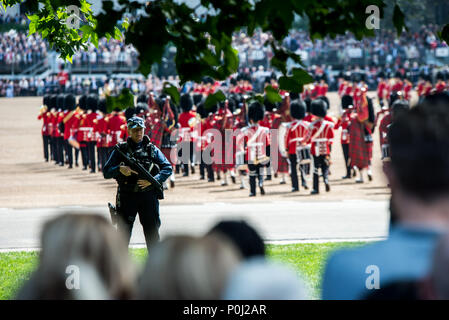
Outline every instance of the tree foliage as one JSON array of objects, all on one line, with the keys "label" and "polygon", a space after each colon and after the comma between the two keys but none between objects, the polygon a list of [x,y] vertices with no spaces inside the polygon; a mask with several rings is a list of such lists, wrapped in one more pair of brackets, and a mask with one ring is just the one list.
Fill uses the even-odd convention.
[{"label": "tree foliage", "polygon": [[[353,33],[357,39],[374,35],[374,30],[366,28],[365,24],[368,15],[364,10],[371,5],[376,5],[380,12],[380,18],[384,17],[387,0],[258,0],[200,0],[199,5],[206,13],[198,17],[196,9],[172,0],[155,0],[145,4],[134,0],[118,0],[120,7],[114,6],[113,1],[102,1],[102,12],[95,17],[87,0],[0,0],[4,8],[22,2],[29,12],[29,34],[39,33],[59,52],[61,57],[69,61],[76,51],[85,49],[88,41],[98,47],[98,39],[102,37],[120,39],[134,46],[139,53],[140,71],[145,76],[149,74],[154,63],[160,62],[167,44],[177,48],[175,59],[178,74],[182,83],[189,80],[200,81],[205,75],[221,81],[236,71],[239,64],[238,53],[232,46],[232,34],[243,29],[251,36],[258,28],[272,35],[265,45],[272,48],[274,55],[270,63],[283,74],[279,81],[281,89],[298,92],[302,91],[302,85],[311,81],[311,77],[301,68],[287,70],[287,60],[291,59],[301,66],[302,62],[300,56],[282,47],[282,41],[288,34],[297,16],[308,22],[308,30],[312,39],[331,37],[344,34],[348,31]],[[80,29],[70,29],[60,22],[70,17],[64,8],[73,4],[80,8],[82,21]],[[398,33],[402,32],[407,18],[400,7],[396,2],[391,21]],[[447,26],[438,34],[449,43]],[[128,21],[125,17],[130,15],[136,18]],[[145,12],[141,16],[136,13]]]}]

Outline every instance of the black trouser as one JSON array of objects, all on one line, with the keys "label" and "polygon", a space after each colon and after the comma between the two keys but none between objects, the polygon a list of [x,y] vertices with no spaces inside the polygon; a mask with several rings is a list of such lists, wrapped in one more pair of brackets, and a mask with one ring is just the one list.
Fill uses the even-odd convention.
[{"label": "black trouser", "polygon": [[350,177],[351,175],[351,167],[349,159],[349,144],[342,144],[343,154],[344,154],[345,164],[347,171],[346,176]]},{"label": "black trouser", "polygon": [[322,174],[325,184],[329,184],[328,177],[328,171],[329,169],[328,160],[326,160],[326,156],[325,155],[321,155],[319,156],[313,156],[314,165],[313,182],[313,188],[315,191],[319,191],[319,173],[318,175],[319,168],[321,168]]},{"label": "black trouser", "polygon": [[73,165],[73,152],[72,147],[68,141],[69,140],[64,140],[65,150],[67,155],[68,161],[69,166],[72,167]]},{"label": "black trouser", "polygon": [[258,179],[259,183],[259,187],[263,187],[263,177],[262,172],[264,165],[258,164],[257,165],[253,164],[248,164],[249,174],[250,191],[252,194],[256,194],[256,178]]},{"label": "black trouser", "polygon": [[64,138],[62,137],[58,137],[56,138],[57,148],[57,163],[58,161],[60,165],[64,165],[65,160],[64,157]]},{"label": "black trouser", "polygon": [[79,152],[81,151],[79,149],[75,149],[75,162],[78,167]]},{"label": "black trouser", "polygon": [[47,162],[49,161],[49,147],[51,144],[51,137],[47,135],[43,135],[43,143],[44,157]]},{"label": "black trouser", "polygon": [[126,238],[128,245],[129,245],[134,222],[138,212],[140,222],[143,228],[146,244],[148,250],[159,241],[159,233],[158,231],[161,224],[159,216],[159,202],[156,196],[153,192],[149,191],[150,192],[117,192],[117,206],[118,214],[122,219],[122,223],[118,223],[118,229],[122,231]]},{"label": "black trouser", "polygon": [[102,170],[108,159],[108,155],[109,151],[107,147],[99,147],[97,148],[98,152],[98,161],[99,167]]},{"label": "black trouser", "polygon": [[202,150],[196,151],[196,160],[198,161],[199,158],[199,165],[200,175],[201,177],[205,177],[206,167],[207,167],[204,161],[203,156],[203,151]]},{"label": "black trouser", "polygon": [[188,175],[189,171],[188,169],[189,161],[193,166],[193,142],[186,141],[182,142],[178,145],[178,159],[180,159],[180,163],[183,165],[183,169],[184,173]]},{"label": "black trouser", "polygon": [[[298,180],[297,169],[297,155],[295,154],[289,154],[289,158],[291,167],[291,172],[292,188],[298,189],[299,190]],[[299,165],[299,168],[301,176],[301,181],[303,186],[306,185],[304,166],[305,165]]]},{"label": "black trouser", "polygon": [[51,160],[56,160],[56,145],[55,141],[56,141],[54,137],[50,136],[49,140],[50,144],[50,150]]},{"label": "black trouser", "polygon": [[86,145],[84,146],[80,146],[82,160],[83,168],[86,169],[89,163],[88,149],[87,144],[89,142],[84,141],[79,143],[81,144],[79,145]]},{"label": "black trouser", "polygon": [[96,158],[95,151],[96,141],[89,141],[87,144],[88,152],[88,156],[91,169],[91,172],[95,172],[96,170],[96,161],[95,156]]}]

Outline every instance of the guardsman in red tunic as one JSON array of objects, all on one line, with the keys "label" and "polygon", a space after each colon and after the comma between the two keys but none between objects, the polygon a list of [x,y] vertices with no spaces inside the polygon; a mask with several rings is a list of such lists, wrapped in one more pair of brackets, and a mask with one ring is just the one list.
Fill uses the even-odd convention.
[{"label": "guardsman in red tunic", "polygon": [[424,97],[432,93],[433,87],[430,76],[425,76],[425,82],[423,88],[423,95]]},{"label": "guardsman in red tunic", "polygon": [[346,175],[341,178],[343,179],[347,179],[351,178],[351,165],[349,157],[349,145],[350,141],[349,128],[351,121],[351,115],[354,109],[353,104],[353,98],[350,96],[343,96],[341,105],[342,105],[343,112],[341,116],[338,120],[335,127],[336,130],[341,128],[341,143],[343,151],[344,159],[345,159]]},{"label": "guardsman in red tunic", "polygon": [[82,160],[83,170],[87,170],[89,163],[87,144],[89,140],[89,128],[85,126],[86,121],[87,99],[87,95],[82,95],[79,99],[79,103],[78,103],[80,110],[79,126],[77,130],[77,135],[76,139],[80,145],[81,156]]},{"label": "guardsman in red tunic", "polygon": [[330,147],[334,136],[333,129],[333,123],[329,122],[324,119],[327,113],[327,108],[325,102],[317,98],[316,100],[312,101],[311,108],[312,113],[317,117],[309,126],[309,132],[303,143],[303,145],[311,144],[311,153],[313,157],[314,166],[313,179],[313,190],[311,191],[311,195],[319,193],[319,171],[320,167],[327,192],[330,191],[330,186],[328,178]]},{"label": "guardsman in red tunic", "polygon": [[55,130],[55,117],[57,117],[56,112],[56,106],[57,96],[55,95],[51,95],[49,99],[49,114],[47,114],[48,118],[48,131],[50,139],[50,149],[51,159],[52,161],[56,161],[56,139],[53,134]]},{"label": "guardsman in red tunic", "polygon": [[307,190],[308,188],[305,177],[310,169],[311,156],[310,149],[310,145],[302,145],[308,135],[310,123],[303,120],[306,110],[306,106],[304,102],[300,100],[293,100],[290,104],[290,114],[294,119],[289,125],[286,135],[286,140],[285,145],[289,158],[291,170],[292,192],[299,191],[299,187],[297,171],[297,164],[299,164],[302,186]]},{"label": "guardsman in red tunic", "polygon": [[50,136],[51,134],[49,128],[50,117],[50,113],[48,109],[49,107],[49,102],[50,96],[48,95],[44,95],[43,100],[43,104],[40,109],[40,112],[38,116],[38,120],[42,120],[43,123],[42,127],[41,132],[43,138],[43,142],[44,158],[47,163],[49,160],[49,154]]},{"label": "guardsman in red tunic", "polygon": [[256,196],[256,180],[257,178],[261,194],[264,196],[265,192],[263,185],[263,176],[262,172],[263,168],[269,162],[270,158],[267,152],[267,148],[270,144],[270,130],[267,128],[259,125],[260,120],[262,120],[264,116],[264,106],[258,102],[253,102],[248,109],[248,117],[250,125],[241,130],[237,138],[237,148],[245,150],[245,160],[248,164],[250,189],[250,197]]},{"label": "guardsman in red tunic", "polygon": [[233,137],[226,134],[226,130],[233,130],[233,115],[230,109],[229,99],[225,101],[219,103],[219,109],[215,114],[214,119],[213,128],[217,130],[221,133],[221,146],[214,144],[214,166],[218,177],[222,171],[224,177],[221,185],[228,185],[227,178],[227,172],[234,168],[233,153],[232,148],[228,148],[227,145],[232,145],[231,142],[226,139],[230,139]]},{"label": "guardsman in red tunic", "polygon": [[413,83],[412,85],[411,81],[407,78],[404,79],[403,95],[405,100],[410,101],[411,97],[411,90],[413,87]]},{"label": "guardsman in red tunic", "polygon": [[74,117],[76,105],[76,97],[72,94],[67,94],[65,97],[65,104],[68,109],[63,120],[64,126],[64,145],[67,156],[69,166],[68,167],[69,169],[73,168],[73,150],[69,140],[72,135],[74,126],[77,124],[77,119]]},{"label": "guardsman in red tunic", "polygon": [[89,163],[91,168],[90,173],[95,173],[96,169],[96,156],[95,147],[97,143],[96,141],[96,137],[94,133],[95,123],[96,118],[97,120],[98,113],[97,115],[98,103],[98,97],[96,94],[92,94],[87,97],[86,103],[87,109],[86,117],[84,123],[84,127],[88,129],[87,141],[88,155]]},{"label": "guardsman in red tunic", "polygon": [[[286,93],[283,98],[283,100],[278,110],[275,110],[273,119],[271,125],[270,129],[274,130],[280,135],[285,134],[287,130],[289,123],[294,120],[290,114],[290,94]],[[275,174],[280,174],[281,178],[280,184],[285,184],[286,182],[285,176],[287,175],[289,171],[288,154],[281,152],[277,147],[277,164],[275,170]],[[285,136],[279,137],[285,141]]]},{"label": "guardsman in red tunic", "polygon": [[326,96],[327,94],[328,88],[328,84],[326,83],[324,78],[321,78],[320,80],[320,84],[318,86],[318,96]]},{"label": "guardsman in red tunic", "polygon": [[377,94],[379,103],[382,108],[384,107],[384,99],[387,98],[387,83],[384,78],[385,78],[385,76],[383,72],[380,72],[378,76],[379,80],[377,88]]},{"label": "guardsman in red tunic", "polygon": [[390,111],[382,120],[379,127],[379,135],[381,150],[381,157],[382,161],[390,161],[390,157],[388,137],[388,131],[393,121],[395,116],[402,112],[409,110],[409,102],[406,100],[398,100],[393,103],[390,109]]},{"label": "guardsman in red tunic", "polygon": [[445,81],[444,82],[444,77],[443,73],[439,72],[438,72],[436,76],[437,81],[435,85],[435,88],[436,92],[442,92],[446,90],[447,85]]},{"label": "guardsman in red tunic", "polygon": [[97,143],[98,159],[98,168],[100,172],[102,171],[106,162],[108,158],[108,150],[109,144],[108,127],[109,115],[107,114],[107,110],[106,99],[103,98],[99,100],[98,106],[97,119],[93,121],[95,124],[94,131],[96,138]]},{"label": "guardsman in red tunic", "polygon": [[215,113],[217,109],[216,105],[214,105],[205,119],[202,122],[201,132],[202,148],[204,145],[203,152],[203,158],[207,158],[208,161],[205,162],[205,165],[208,177],[208,182],[214,182],[215,180],[214,172],[213,167],[213,156],[214,150],[212,150],[212,145],[213,135],[210,131],[211,129],[215,129]]},{"label": "guardsman in red tunic", "polygon": [[56,164],[59,164],[60,166],[64,166],[65,159],[64,158],[64,147],[63,128],[64,110],[65,106],[64,105],[64,94],[59,94],[56,99],[56,103],[57,111],[56,115],[53,120],[54,129],[53,132],[53,136],[56,141]]},{"label": "guardsman in red tunic", "polygon": [[[194,168],[194,161],[193,159],[194,149],[192,137],[193,129],[196,119],[196,112],[192,110],[193,104],[193,100],[191,96],[186,93],[181,96],[180,103],[180,107],[183,112],[179,115],[178,120],[180,126],[179,130],[180,132],[178,146],[182,149],[178,151],[178,156],[181,157],[181,161],[183,165],[183,176],[188,176],[189,172],[189,160],[191,164],[191,171],[193,175],[195,171]],[[184,149],[187,152],[184,156]]]}]

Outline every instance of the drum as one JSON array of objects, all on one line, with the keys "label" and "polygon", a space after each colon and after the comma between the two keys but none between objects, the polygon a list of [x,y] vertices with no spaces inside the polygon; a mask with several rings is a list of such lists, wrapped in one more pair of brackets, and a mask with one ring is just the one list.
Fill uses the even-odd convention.
[{"label": "drum", "polygon": [[299,146],[296,150],[298,162],[300,164],[307,164],[311,163],[311,149],[309,145],[305,146]]}]

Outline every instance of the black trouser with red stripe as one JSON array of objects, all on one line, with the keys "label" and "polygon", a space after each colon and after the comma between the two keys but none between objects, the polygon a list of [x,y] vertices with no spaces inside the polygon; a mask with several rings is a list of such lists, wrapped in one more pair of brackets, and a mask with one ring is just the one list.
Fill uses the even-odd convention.
[{"label": "black trouser with red stripe", "polygon": [[322,174],[324,181],[325,184],[329,184],[328,178],[329,164],[328,159],[326,159],[327,155],[322,155],[318,156],[313,156],[314,165],[313,180],[313,190],[318,191],[319,191],[319,174],[318,172],[321,167]]},{"label": "black trouser with red stripe", "polygon": [[[298,178],[297,171],[297,155],[295,154],[289,154],[289,158],[291,167],[291,172],[292,188],[299,190]],[[302,186],[305,186],[306,184],[304,168],[304,165],[299,165],[299,168],[301,176]]]}]

